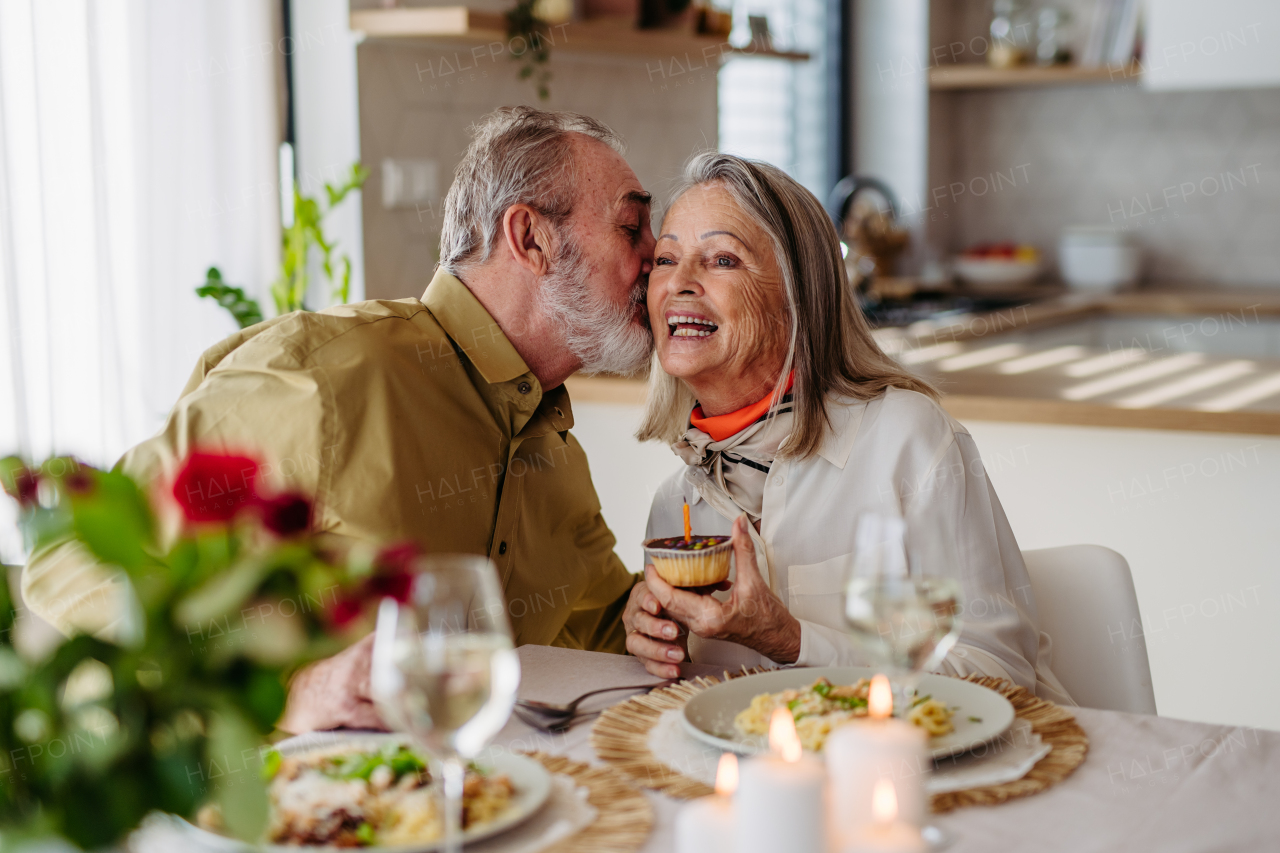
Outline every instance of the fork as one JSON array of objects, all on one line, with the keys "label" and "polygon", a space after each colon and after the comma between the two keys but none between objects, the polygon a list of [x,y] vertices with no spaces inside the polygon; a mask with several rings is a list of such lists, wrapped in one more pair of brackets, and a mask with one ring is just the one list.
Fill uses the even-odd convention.
[{"label": "fork", "polygon": [[518,718],[527,725],[540,731],[552,734],[562,734],[568,731],[576,723],[598,715],[598,712],[576,716],[557,717],[548,719],[540,717],[531,712],[525,710],[518,705],[512,709]]},{"label": "fork", "polygon": [[567,718],[572,718],[576,712],[578,705],[587,698],[602,693],[629,690],[643,690],[647,692],[669,686],[683,680],[676,677],[652,684],[603,688],[587,692],[567,703],[562,704],[548,703],[531,700],[518,700],[516,705],[525,710],[535,712],[548,717]]}]

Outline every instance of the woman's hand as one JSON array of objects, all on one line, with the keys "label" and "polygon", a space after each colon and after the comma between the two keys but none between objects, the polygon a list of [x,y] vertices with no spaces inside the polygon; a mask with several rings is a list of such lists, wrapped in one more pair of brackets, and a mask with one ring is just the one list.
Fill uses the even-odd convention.
[{"label": "woman's hand", "polygon": [[[670,586],[650,566],[646,566],[646,581],[633,589],[632,602],[636,602],[638,592],[643,603],[652,598],[660,610],[638,605],[645,619],[652,621],[637,622],[637,628],[652,624],[666,635],[672,619],[700,637],[734,642],[752,649],[779,664],[794,663],[800,654],[801,627],[782,602],[768,587],[758,569],[754,547],[747,530],[745,516],[734,521],[732,537],[736,567],[736,578],[730,597],[723,602],[710,595],[700,595]],[[648,637],[640,638],[633,634],[627,638],[630,651],[633,638],[644,650],[671,655],[671,651]],[[673,677],[650,666],[646,659],[646,667],[651,673]],[[663,611],[668,620],[658,619],[656,614]]]},{"label": "woman's hand", "polygon": [[[647,581],[641,581],[634,586],[623,615],[623,623],[627,632],[626,645],[628,651],[643,662],[648,672],[662,678],[677,678],[681,675],[677,664],[685,659],[687,652],[687,632],[674,622],[661,617],[662,607],[658,600],[649,589]],[[646,567],[647,574],[651,567]]]}]

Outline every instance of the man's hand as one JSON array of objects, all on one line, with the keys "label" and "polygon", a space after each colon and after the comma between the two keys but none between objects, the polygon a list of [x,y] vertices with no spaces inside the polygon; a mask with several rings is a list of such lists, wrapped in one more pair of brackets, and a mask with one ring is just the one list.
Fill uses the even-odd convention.
[{"label": "man's hand", "polygon": [[[747,530],[745,516],[734,521],[732,538],[736,570],[736,578],[730,597],[723,602],[710,595],[699,595],[668,585],[651,566],[646,567],[646,582],[635,589],[644,588],[646,597],[654,598],[666,616],[687,627],[690,632],[704,638],[732,641],[752,649],[779,664],[795,663],[799,655],[801,642],[801,626],[767,585],[759,572],[754,547]],[[646,668],[655,674],[663,674],[651,667],[646,660]],[[653,641],[646,637],[644,648],[648,649]],[[628,649],[637,635],[628,636]],[[637,627],[643,630],[645,623],[637,621]],[[657,612],[646,607],[646,615]]]},{"label": "man's hand", "polygon": [[334,657],[316,662],[299,672],[291,681],[285,714],[279,724],[280,729],[294,734],[339,728],[386,729],[370,698],[370,672],[373,638],[371,634]]},{"label": "man's hand", "polygon": [[[685,659],[687,652],[687,632],[676,623],[662,617],[662,608],[657,598],[650,591],[646,581],[641,581],[634,586],[623,615],[623,623],[627,632],[626,643],[627,650],[643,662],[648,672],[662,678],[679,678],[681,673],[677,664]],[[647,577],[652,567],[648,566],[645,571]]]}]

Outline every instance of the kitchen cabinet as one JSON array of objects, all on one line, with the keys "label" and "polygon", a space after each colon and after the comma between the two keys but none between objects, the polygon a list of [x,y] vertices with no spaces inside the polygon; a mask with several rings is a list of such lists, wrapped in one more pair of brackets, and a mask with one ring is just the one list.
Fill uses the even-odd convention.
[{"label": "kitchen cabinet", "polygon": [[1146,0],[1146,29],[1142,82],[1149,89],[1163,91],[1257,88],[1280,86],[1280,2],[1269,0]]}]

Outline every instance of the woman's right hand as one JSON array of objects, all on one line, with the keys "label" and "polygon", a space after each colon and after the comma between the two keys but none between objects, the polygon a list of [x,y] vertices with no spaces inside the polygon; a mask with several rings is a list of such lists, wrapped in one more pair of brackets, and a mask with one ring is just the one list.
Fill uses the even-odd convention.
[{"label": "woman's right hand", "polygon": [[679,663],[686,659],[688,632],[676,622],[662,617],[662,607],[644,580],[633,587],[623,615],[623,623],[627,632],[626,645],[628,651],[643,662],[647,672],[664,679],[680,677]]}]

